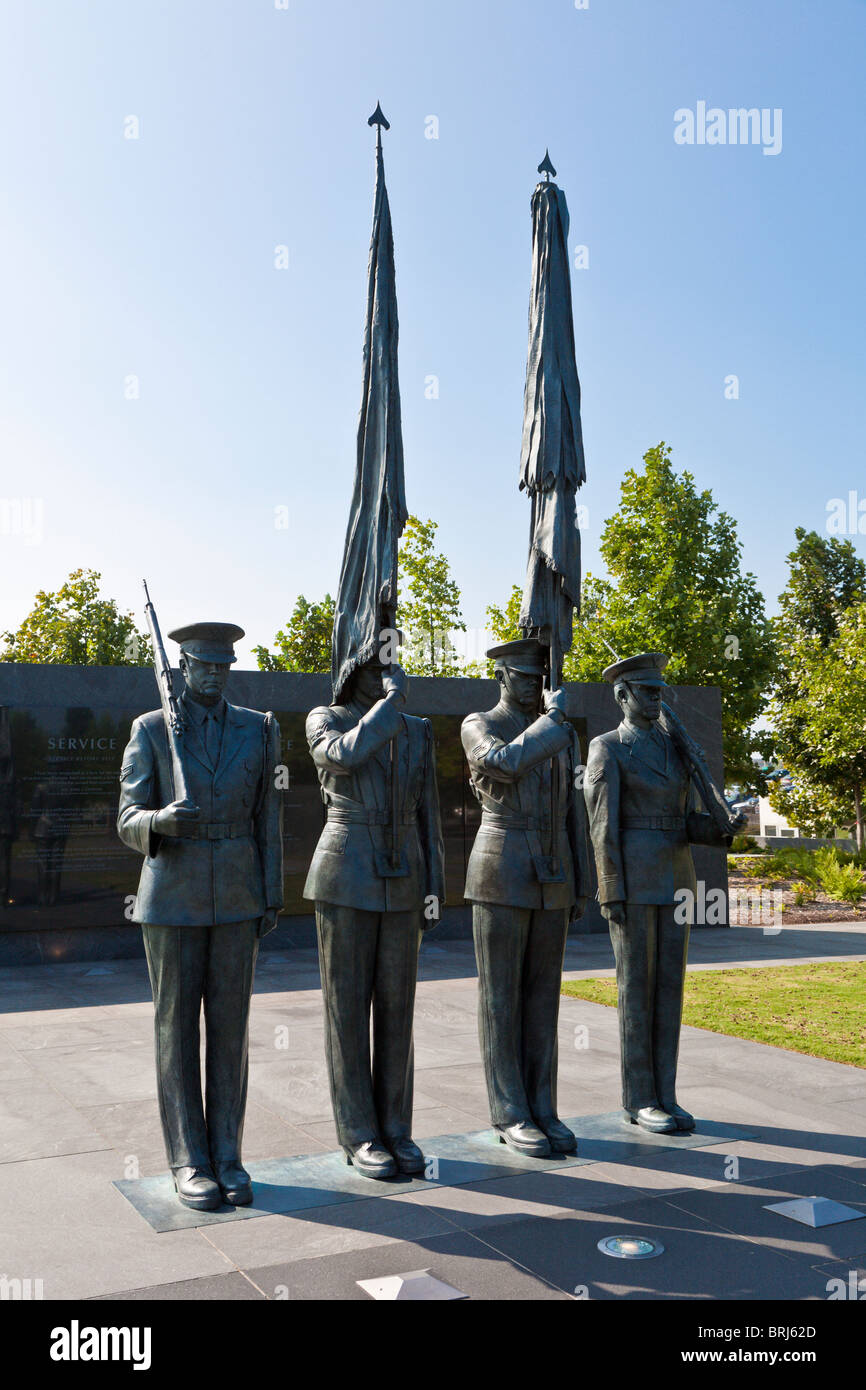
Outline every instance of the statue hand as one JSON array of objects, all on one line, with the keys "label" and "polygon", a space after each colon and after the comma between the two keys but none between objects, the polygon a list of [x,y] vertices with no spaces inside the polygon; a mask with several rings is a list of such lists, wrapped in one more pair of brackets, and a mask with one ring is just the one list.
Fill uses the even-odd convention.
[{"label": "statue hand", "polygon": [[555,690],[546,690],[542,691],[543,708],[544,712],[549,715],[559,714],[561,718],[560,722],[564,721],[566,716],[566,695],[560,688]]},{"label": "statue hand", "polygon": [[621,901],[613,901],[601,906],[602,914],[609,923],[614,923],[621,926],[626,926],[625,902]]},{"label": "statue hand", "polygon": [[581,919],[585,913],[587,901],[586,897],[579,897],[572,906],[570,917],[570,922],[575,922]]},{"label": "statue hand", "polygon": [[184,802],[174,802],[158,811],[153,819],[153,830],[159,834],[175,837],[188,837],[193,834],[200,817],[200,811],[198,807],[191,806]]},{"label": "statue hand", "polygon": [[402,668],[397,664],[393,664],[383,669],[382,681],[385,698],[393,697],[399,702],[405,701],[408,690],[408,678]]},{"label": "statue hand", "polygon": [[270,907],[265,909],[264,913],[260,920],[257,934],[260,939],[276,927],[279,914],[279,909]]}]

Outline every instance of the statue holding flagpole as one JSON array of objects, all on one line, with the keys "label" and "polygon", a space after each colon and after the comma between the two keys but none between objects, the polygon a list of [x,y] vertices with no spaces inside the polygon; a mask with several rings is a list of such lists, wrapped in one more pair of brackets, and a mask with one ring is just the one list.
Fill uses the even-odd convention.
[{"label": "statue holding flagpole", "polygon": [[479,975],[479,1030],[492,1122],[502,1141],[518,1153],[537,1158],[576,1150],[576,1137],[558,1117],[556,1090],[558,1012],[563,957],[569,921],[582,916],[588,891],[589,869],[584,804],[575,787],[579,753],[560,684],[562,652],[571,647],[573,609],[579,606],[580,558],[574,493],[585,477],[567,249],[568,214],[564,196],[549,176],[555,172],[547,154],[538,171],[548,175],[533,194],[533,264],[520,485],[532,499],[529,563],[520,620],[523,638],[489,649],[501,690],[496,708],[468,716],[461,729],[473,790],[482,807],[482,822],[469,860],[465,896],[473,905],[473,931]]},{"label": "statue holding flagpole", "polygon": [[396,661],[397,547],[407,517],[397,360],[398,327],[391,220],[383,166],[381,131],[389,125],[378,105],[368,124],[377,126],[375,206],[368,272],[363,391],[358,434],[356,473],[335,610],[332,644],[332,704],[311,711],[305,729],[328,815],[305,883],[304,896],[314,900],[325,1015],[326,1057],[338,1140],[357,1172],[376,1180],[424,1171],[425,1157],[412,1138],[413,1082],[413,1011],[421,932],[438,920],[444,900],[444,858],[431,724],[404,713],[409,681]]}]

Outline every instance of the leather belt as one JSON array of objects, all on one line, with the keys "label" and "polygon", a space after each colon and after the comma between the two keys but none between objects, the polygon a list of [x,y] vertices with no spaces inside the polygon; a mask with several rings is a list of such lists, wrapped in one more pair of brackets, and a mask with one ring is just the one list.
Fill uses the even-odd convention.
[{"label": "leather belt", "polygon": [[685,831],[685,816],[658,815],[656,816],[622,816],[620,820],[621,829],[642,829],[676,831]]},{"label": "leather belt", "polygon": [[[328,805],[327,814],[328,823],[388,826],[392,824],[392,817],[390,811],[361,808],[357,809]],[[417,818],[414,812],[401,812],[397,818],[399,825],[415,825]]]},{"label": "leather belt", "polygon": [[253,833],[253,825],[251,821],[230,823],[208,823],[196,825],[192,834],[189,838],[204,840],[217,840],[250,837]]}]

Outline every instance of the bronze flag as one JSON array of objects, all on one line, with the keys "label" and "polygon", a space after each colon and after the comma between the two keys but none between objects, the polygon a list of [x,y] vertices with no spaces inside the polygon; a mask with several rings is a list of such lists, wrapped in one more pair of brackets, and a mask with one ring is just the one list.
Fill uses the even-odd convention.
[{"label": "bronze flag", "polygon": [[551,684],[558,685],[561,654],[571,648],[573,611],[580,608],[580,538],[576,519],[575,494],[586,478],[580,411],[580,389],[575,356],[568,244],[569,216],[564,192],[548,178],[555,172],[547,154],[538,171],[548,173],[547,180],[536,185],[532,200],[533,242],[528,354],[519,488],[528,492],[532,502],[529,557],[519,623],[525,636],[534,636],[551,648]]},{"label": "bronze flag", "polygon": [[363,358],[363,389],[357,440],[357,464],[342,567],[336,599],[332,646],[333,700],[338,703],[349,676],[380,650],[383,628],[394,628],[397,602],[397,546],[407,518],[397,357],[398,329],[392,226],[382,158],[381,129],[388,125],[378,106],[369,123],[377,125],[376,178],[373,225],[368,268],[368,286]]}]

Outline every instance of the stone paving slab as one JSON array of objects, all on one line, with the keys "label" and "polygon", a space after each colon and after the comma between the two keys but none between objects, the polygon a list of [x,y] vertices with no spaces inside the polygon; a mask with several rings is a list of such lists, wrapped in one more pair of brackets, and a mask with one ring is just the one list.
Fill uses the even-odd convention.
[{"label": "stone paving slab", "polygon": [[[691,1028],[682,1033],[679,1100],[716,1127],[699,1147],[666,1148],[647,1134],[582,1135],[582,1163],[497,1170],[500,1176],[456,1185],[423,1181],[383,1196],[369,1179],[354,1200],[287,1211],[156,1233],[113,1184],[163,1169],[151,1048],[152,1005],[144,962],[123,961],[96,975],[89,964],[0,969],[0,1137],[8,1147],[0,1161],[0,1274],[43,1280],[46,1300],[112,1297],[246,1300],[258,1289],[262,1298],[364,1297],[353,1281],[427,1267],[477,1298],[573,1298],[580,1283],[596,1298],[827,1298],[826,1281],[864,1268],[865,1238],[830,1237],[776,1218],[784,1232],[761,1225],[760,1204],[823,1190],[856,1206],[866,1190],[866,1070]],[[284,1152],[309,1161],[336,1148],[323,1058],[321,993],[315,986],[315,952],[286,951],[262,960],[253,1001],[251,1085],[244,1153],[252,1163]],[[481,1132],[488,1112],[475,1026],[476,988],[471,942],[422,948],[416,1020],[418,1136],[430,1152],[437,1137]],[[616,1010],[563,998],[559,1034],[559,1106],[564,1115],[611,1113],[620,1092]],[[760,929],[722,929],[692,934],[691,965],[748,965],[790,958],[859,958],[864,930],[833,924],[833,931],[796,927],[766,938]],[[632,1266],[594,1253],[594,1240],[623,1224],[669,1230],[668,1255]],[[607,937],[569,939],[566,966],[594,974],[612,964]]]},{"label": "stone paving slab", "polygon": [[[734,1235],[721,1235],[713,1225],[681,1210],[664,1200],[643,1198],[611,1208],[570,1212],[562,1216],[527,1219],[498,1225],[484,1234],[491,1249],[576,1298],[596,1300],[623,1299],[774,1300],[780,1298],[803,1300],[826,1298],[826,1280],[808,1265]],[[663,1243],[665,1253],[653,1259],[630,1262],[607,1256],[597,1249],[597,1241],[613,1235],[645,1236]]]},{"label": "stone paving slab", "polygon": [[460,1231],[411,1243],[401,1242],[372,1250],[354,1251],[330,1258],[299,1261],[250,1269],[246,1274],[268,1297],[298,1301],[370,1301],[370,1295],[360,1288],[357,1281],[425,1269],[477,1301],[564,1301],[570,1293],[466,1231]]},{"label": "stone paving slab", "polygon": [[[744,1129],[703,1121],[695,1131],[673,1135],[653,1134],[623,1123],[619,1111],[601,1115],[575,1117],[565,1121],[578,1137],[578,1153],[547,1159],[523,1157],[505,1145],[491,1129],[458,1135],[437,1135],[424,1143],[430,1177],[407,1176],[377,1182],[377,1195],[383,1199],[427,1189],[472,1185],[522,1173],[541,1173],[598,1162],[638,1157],[755,1137]],[[320,1155],[279,1158],[249,1163],[248,1167],[254,1186],[254,1204],[242,1207],[223,1206],[210,1211],[195,1211],[178,1202],[170,1174],[165,1173],[141,1179],[115,1181],[115,1186],[157,1233],[324,1207],[371,1197],[371,1180],[358,1173],[341,1152]]]}]

